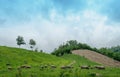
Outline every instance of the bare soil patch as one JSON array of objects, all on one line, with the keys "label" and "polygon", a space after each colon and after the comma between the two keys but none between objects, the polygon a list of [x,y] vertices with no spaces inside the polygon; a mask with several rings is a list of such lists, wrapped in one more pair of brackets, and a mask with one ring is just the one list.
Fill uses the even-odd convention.
[{"label": "bare soil patch", "polygon": [[77,55],[84,56],[84,57],[89,59],[90,60],[103,65],[106,66],[119,67],[120,67],[120,62],[106,56],[96,52],[89,50],[76,50],[72,51],[72,53]]}]

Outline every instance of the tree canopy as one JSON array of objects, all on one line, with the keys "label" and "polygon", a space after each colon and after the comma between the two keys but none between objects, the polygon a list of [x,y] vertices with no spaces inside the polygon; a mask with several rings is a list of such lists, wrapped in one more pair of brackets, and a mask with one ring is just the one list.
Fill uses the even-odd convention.
[{"label": "tree canopy", "polygon": [[33,48],[36,44],[35,40],[31,39],[30,38],[29,45],[30,43],[30,48],[33,49]]},{"label": "tree canopy", "polygon": [[18,36],[16,40],[17,41],[17,45],[19,45],[19,47],[22,45],[26,44],[23,37],[22,36]]},{"label": "tree canopy", "polygon": [[69,40],[71,41],[66,41],[68,42],[64,43],[57,48],[55,48],[53,52],[52,53],[52,54],[57,56],[61,56],[65,54],[71,54],[72,49],[73,50],[80,49],[87,49],[92,50],[92,49],[89,45],[81,43],[79,43],[75,40]]},{"label": "tree canopy", "polygon": [[116,60],[120,61],[120,46],[110,47],[112,48],[105,48],[107,47],[98,49],[97,48],[93,48],[86,44],[77,42],[76,40],[69,40],[71,41],[67,41],[67,42],[60,45],[59,47],[54,49],[54,50],[51,54],[58,56],[61,56],[65,54],[71,54],[72,49],[73,50],[82,49],[86,49],[94,51],[107,56]]}]

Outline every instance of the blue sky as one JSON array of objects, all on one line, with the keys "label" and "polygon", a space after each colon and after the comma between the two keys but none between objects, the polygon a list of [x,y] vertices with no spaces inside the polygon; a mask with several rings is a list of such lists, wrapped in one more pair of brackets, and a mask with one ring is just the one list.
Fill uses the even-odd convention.
[{"label": "blue sky", "polygon": [[[83,43],[86,43],[93,47],[99,47],[97,48],[104,47],[108,47],[118,45],[120,45],[120,17],[120,0],[0,0],[0,45],[14,46],[18,46],[16,44],[16,40],[15,40],[18,35],[24,36],[26,42],[28,43],[30,38],[32,38],[36,40],[38,49],[39,48],[49,52],[51,51],[60,44],[65,41],[73,39]],[[24,46],[22,47],[28,48],[28,45]]]}]

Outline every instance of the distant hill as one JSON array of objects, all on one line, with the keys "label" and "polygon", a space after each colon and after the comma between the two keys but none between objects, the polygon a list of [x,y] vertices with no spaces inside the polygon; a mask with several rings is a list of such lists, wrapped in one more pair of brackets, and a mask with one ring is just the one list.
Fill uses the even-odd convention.
[{"label": "distant hill", "polygon": [[101,54],[94,51],[88,50],[76,50],[72,51],[73,54],[77,54],[78,55],[83,56],[92,61],[102,64],[106,66],[114,66],[112,67],[116,66],[114,67],[120,67],[120,62],[115,60],[113,60],[113,59]]},{"label": "distant hill", "polygon": [[75,40],[71,40],[67,41],[60,45],[56,48],[54,50],[51,54],[58,56],[63,56],[65,54],[70,54],[73,52],[70,52],[74,50],[85,49],[97,52],[104,55],[116,60],[120,61],[120,46],[117,46],[109,48],[103,47],[105,48],[96,49],[98,48],[93,48],[90,46],[84,43],[81,43]]}]

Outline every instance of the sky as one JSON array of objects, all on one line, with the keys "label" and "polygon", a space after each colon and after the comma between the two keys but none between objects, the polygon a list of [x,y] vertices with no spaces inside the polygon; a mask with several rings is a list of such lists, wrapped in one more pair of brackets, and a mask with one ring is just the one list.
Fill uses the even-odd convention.
[{"label": "sky", "polygon": [[93,47],[101,48],[102,47],[109,47],[113,46],[120,45],[120,0],[0,0],[0,45],[5,46],[7,46],[18,47],[16,43],[16,39],[19,35],[24,37],[25,42],[28,43],[24,46],[20,47],[29,49],[29,39],[33,39],[37,42],[36,48],[42,49],[43,50],[47,52],[51,52],[52,51],[61,44],[66,41],[71,40],[77,40],[78,42],[85,43]]}]

